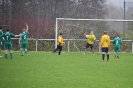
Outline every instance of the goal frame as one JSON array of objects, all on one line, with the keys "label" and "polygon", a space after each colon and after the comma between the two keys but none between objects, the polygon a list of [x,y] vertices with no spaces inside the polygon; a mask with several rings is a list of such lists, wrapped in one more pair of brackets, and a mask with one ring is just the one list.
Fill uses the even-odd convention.
[{"label": "goal frame", "polygon": [[[90,21],[88,20],[93,21],[104,21],[117,22],[131,22],[132,21],[133,23],[133,20],[129,20],[117,19],[82,19],[68,18],[56,18],[56,23],[55,27],[56,25],[55,30],[55,49],[57,47],[57,43],[58,29],[58,21],[61,20],[67,21],[70,20],[77,21],[75,20],[80,21]],[[86,40],[84,39],[66,39],[64,40],[68,40],[68,53],[69,51],[69,41],[72,40]],[[131,41],[132,43],[132,54],[133,52],[133,40],[122,40],[125,41]],[[99,53],[100,51],[100,46],[99,48]],[[99,41],[98,39],[97,41]],[[111,39],[111,41],[112,41],[112,40]]]}]

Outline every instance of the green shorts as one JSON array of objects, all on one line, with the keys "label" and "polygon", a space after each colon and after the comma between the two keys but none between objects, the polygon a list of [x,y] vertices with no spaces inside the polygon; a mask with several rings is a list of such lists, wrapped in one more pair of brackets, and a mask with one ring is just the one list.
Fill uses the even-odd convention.
[{"label": "green shorts", "polygon": [[4,46],[2,45],[2,41],[0,41],[0,47]]},{"label": "green shorts", "polygon": [[13,48],[11,43],[5,43],[4,45],[4,49],[7,50],[12,50]]},{"label": "green shorts", "polygon": [[115,47],[114,50],[116,52],[120,52],[120,47]]},{"label": "green shorts", "polygon": [[28,43],[21,43],[20,46],[20,48],[28,48]]}]

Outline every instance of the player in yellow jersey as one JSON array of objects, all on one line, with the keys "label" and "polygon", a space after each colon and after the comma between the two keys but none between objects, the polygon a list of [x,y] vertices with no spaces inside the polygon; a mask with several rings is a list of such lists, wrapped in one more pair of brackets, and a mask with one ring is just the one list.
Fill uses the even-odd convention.
[{"label": "player in yellow jersey", "polygon": [[94,35],[93,31],[90,31],[90,34],[88,35],[85,34],[86,38],[87,38],[87,42],[86,47],[84,53],[85,55],[86,51],[86,50],[89,46],[90,47],[93,54],[94,56],[94,50],[93,46],[96,39],[95,35]]},{"label": "player in yellow jersey", "polygon": [[105,52],[107,56],[107,61],[109,61],[109,54],[110,40],[110,36],[106,34],[108,33],[105,31],[104,31],[103,35],[102,35],[100,44],[102,49],[102,61],[104,61],[105,56]]},{"label": "player in yellow jersey", "polygon": [[65,42],[63,40],[62,33],[60,33],[58,37],[57,43],[57,47],[54,51],[53,53],[57,51],[58,49],[58,55],[60,55],[62,50],[62,46],[63,46]]}]

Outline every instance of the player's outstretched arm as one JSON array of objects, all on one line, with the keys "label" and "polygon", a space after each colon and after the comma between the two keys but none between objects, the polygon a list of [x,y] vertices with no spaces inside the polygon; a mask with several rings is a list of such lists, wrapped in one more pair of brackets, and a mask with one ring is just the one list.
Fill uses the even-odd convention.
[{"label": "player's outstretched arm", "polygon": [[88,37],[90,36],[85,34],[84,34],[87,39]]},{"label": "player's outstretched arm", "polygon": [[20,44],[21,43],[21,39],[20,37],[18,43]]},{"label": "player's outstretched arm", "polygon": [[26,30],[28,30],[28,24],[26,22]]},{"label": "player's outstretched arm", "polygon": [[23,34],[18,34],[20,35],[15,35],[15,37],[18,37],[22,35]]}]

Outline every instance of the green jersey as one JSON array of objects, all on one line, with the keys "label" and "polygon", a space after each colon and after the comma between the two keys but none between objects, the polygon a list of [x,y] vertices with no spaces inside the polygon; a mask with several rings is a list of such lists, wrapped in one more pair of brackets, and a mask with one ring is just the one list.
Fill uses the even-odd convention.
[{"label": "green jersey", "polygon": [[2,38],[3,32],[0,28],[0,41],[2,41]]},{"label": "green jersey", "polygon": [[5,41],[5,45],[7,43],[12,43],[11,38],[14,37],[15,37],[15,35],[9,32],[5,32],[7,33],[4,33],[2,37],[4,37]]},{"label": "green jersey", "polygon": [[122,43],[122,39],[118,37],[117,37],[112,41],[115,46],[116,47],[120,47],[120,46]]},{"label": "green jersey", "polygon": [[20,37],[21,39],[21,43],[28,43],[28,30],[25,31],[25,33],[24,31]]}]

